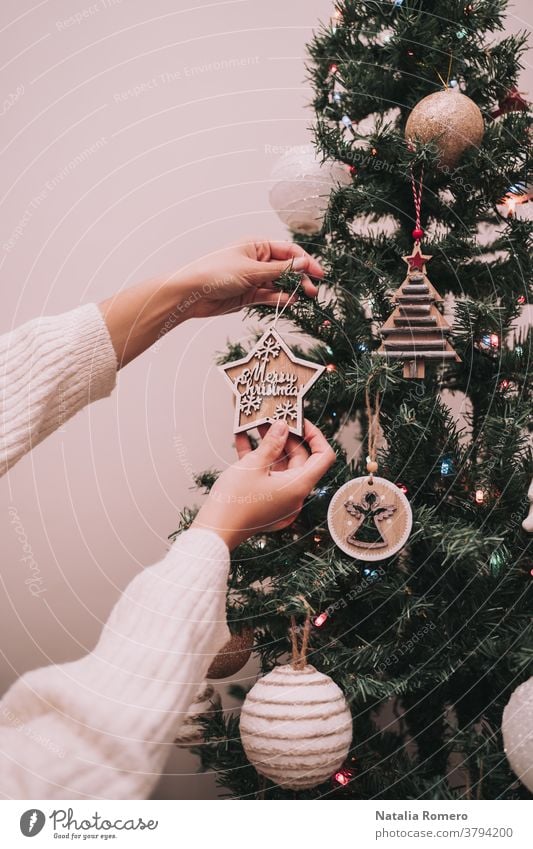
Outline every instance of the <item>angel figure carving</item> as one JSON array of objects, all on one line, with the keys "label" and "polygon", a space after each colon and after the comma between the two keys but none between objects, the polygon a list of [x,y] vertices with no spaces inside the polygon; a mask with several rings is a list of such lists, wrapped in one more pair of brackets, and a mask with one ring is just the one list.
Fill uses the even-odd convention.
[{"label": "angel figure carving", "polygon": [[391,504],[378,507],[379,496],[371,490],[363,494],[362,503],[355,503],[351,500],[346,501],[344,506],[348,513],[356,518],[356,526],[346,539],[349,544],[370,549],[384,548],[388,545],[380,530],[380,523],[384,520],[391,517],[396,511],[396,506]]}]

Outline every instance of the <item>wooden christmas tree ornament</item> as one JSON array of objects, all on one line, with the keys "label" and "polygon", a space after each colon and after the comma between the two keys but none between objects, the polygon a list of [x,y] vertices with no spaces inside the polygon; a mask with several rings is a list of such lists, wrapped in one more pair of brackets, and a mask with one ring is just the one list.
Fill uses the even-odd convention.
[{"label": "wooden christmas tree ornament", "polygon": [[275,328],[271,327],[266,331],[246,357],[222,366],[221,370],[230,384],[236,399],[234,433],[246,431],[262,424],[269,424],[278,420],[286,421],[290,432],[302,437],[304,424],[303,401],[305,395],[324,371],[325,367],[294,356]]},{"label": "wooden christmas tree ornament", "polygon": [[404,361],[403,376],[409,378],[423,378],[425,374],[425,365],[427,360],[439,362],[450,359],[460,363],[460,359],[448,339],[452,331],[449,324],[436,306],[443,300],[431,283],[426,273],[426,262],[432,258],[422,254],[418,241],[411,255],[402,257],[408,266],[407,276],[393,297],[396,306],[393,312],[379,331],[383,341],[377,353],[384,354],[388,359]]}]

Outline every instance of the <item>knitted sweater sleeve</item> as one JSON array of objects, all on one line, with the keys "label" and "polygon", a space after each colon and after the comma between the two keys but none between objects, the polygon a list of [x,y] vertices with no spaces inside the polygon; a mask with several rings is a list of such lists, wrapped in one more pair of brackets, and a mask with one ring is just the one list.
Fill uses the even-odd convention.
[{"label": "knitted sweater sleeve", "polygon": [[61,315],[35,319],[11,332],[0,337],[0,475],[4,473],[26,453],[88,403],[110,394],[116,382],[117,359],[103,316],[96,304],[88,304]]},{"label": "knitted sweater sleeve", "polygon": [[[157,780],[180,722],[191,704],[214,655],[230,637],[224,616],[229,553],[221,539],[209,531],[191,530],[183,534],[161,562],[139,574],[127,588],[114,609],[93,652],[75,662],[35,670],[18,679],[0,702],[0,796],[7,798],[142,798],[149,794]],[[117,361],[107,328],[97,305],[91,304],[65,314],[33,321],[0,338],[0,474],[4,473],[28,451],[89,402],[108,395],[115,385]]]},{"label": "knitted sweater sleeve", "polygon": [[129,585],[114,608],[93,652],[74,662],[35,670],[18,679],[0,702],[0,794],[5,798],[25,799],[78,798],[127,799],[146,798],[154,787],[181,723],[205,675],[213,657],[229,638],[225,614],[229,552],[219,536],[209,531],[192,529],[182,534],[163,560],[137,576]]}]

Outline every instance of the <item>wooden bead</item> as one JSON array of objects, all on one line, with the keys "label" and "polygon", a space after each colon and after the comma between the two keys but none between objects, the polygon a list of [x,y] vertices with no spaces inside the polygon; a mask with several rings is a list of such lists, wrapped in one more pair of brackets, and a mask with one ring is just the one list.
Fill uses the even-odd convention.
[{"label": "wooden bead", "polygon": [[367,470],[370,474],[374,474],[377,472],[378,468],[378,463],[375,461],[368,461],[367,464]]}]

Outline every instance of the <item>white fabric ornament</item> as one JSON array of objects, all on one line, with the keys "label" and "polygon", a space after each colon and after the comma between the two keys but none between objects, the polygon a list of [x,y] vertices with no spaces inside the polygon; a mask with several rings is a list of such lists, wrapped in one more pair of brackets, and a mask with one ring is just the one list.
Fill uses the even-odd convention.
[{"label": "white fabric ornament", "polygon": [[506,756],[513,771],[528,790],[533,792],[533,676],[527,681],[522,684],[515,690],[503,712],[502,725],[502,731]]},{"label": "white fabric ornament", "polygon": [[313,787],[328,779],[343,763],[349,752],[352,739],[352,717],[343,693],[333,680],[310,665],[297,669],[289,664],[276,668],[257,682],[247,696],[241,711],[240,730],[244,750],[249,760],[258,772],[283,788],[301,790]]},{"label": "white fabric ornament", "polygon": [[322,227],[325,212],[328,206],[331,192],[336,185],[347,186],[351,184],[352,178],[348,167],[342,163],[329,161],[322,163],[317,157],[313,144],[292,147],[281,157],[272,170],[271,177],[273,183],[270,193],[270,203],[282,221],[295,233],[312,234],[319,232]]},{"label": "white fabric ornament", "polygon": [[533,533],[533,480],[532,478],[528,491],[527,496],[530,503],[529,511],[527,517],[523,520],[522,524],[522,528],[529,533]]},{"label": "white fabric ornament", "polygon": [[204,683],[197,693],[194,701],[188,711],[175,740],[175,745],[185,748],[200,745],[204,742],[204,727],[199,718],[210,715],[221,709],[221,700],[219,695],[211,684]]}]

